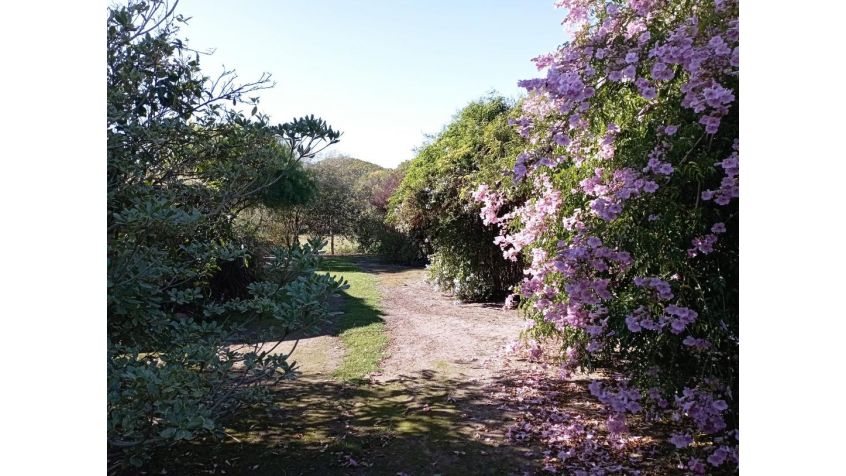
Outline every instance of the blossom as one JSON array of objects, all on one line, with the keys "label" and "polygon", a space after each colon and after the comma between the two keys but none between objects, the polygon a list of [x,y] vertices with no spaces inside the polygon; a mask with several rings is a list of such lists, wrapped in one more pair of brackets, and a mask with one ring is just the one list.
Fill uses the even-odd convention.
[{"label": "blossom", "polygon": [[716,467],[721,466],[725,461],[729,453],[728,449],[724,446],[719,446],[707,459],[708,463]]},{"label": "blossom", "polygon": [[630,315],[625,318],[626,325],[629,330],[636,333],[641,331],[642,329],[638,320],[635,316]]},{"label": "blossom", "polygon": [[722,56],[728,56],[731,52],[731,48],[728,47],[728,45],[723,38],[718,35],[712,37],[708,43],[708,46],[714,50],[715,54]]},{"label": "blossom", "polygon": [[659,61],[659,62],[654,63],[651,69],[651,75],[654,80],[659,81],[668,81],[674,78],[675,72],[664,63]]},{"label": "blossom", "polygon": [[622,414],[613,414],[608,417],[606,421],[606,425],[609,432],[613,434],[618,434],[627,433],[628,429],[625,416]]},{"label": "blossom", "polygon": [[704,474],[706,471],[706,467],[704,463],[700,459],[696,458],[691,458],[688,462],[688,468],[695,473],[700,474]]},{"label": "blossom", "polygon": [[683,340],[683,344],[687,346],[702,350],[706,349],[710,347],[710,342],[704,339],[696,338],[692,336],[688,336]]},{"label": "blossom", "polygon": [[507,310],[508,310],[516,308],[516,302],[515,302],[518,297],[518,295],[513,293],[507,296],[505,300],[503,308]]},{"label": "blossom", "polygon": [[680,449],[684,448],[688,446],[693,442],[693,438],[688,435],[675,433],[669,440],[676,448]]},{"label": "blossom", "polygon": [[691,242],[693,246],[688,251],[688,255],[695,256],[700,253],[705,254],[711,254],[714,250],[714,246],[718,240],[717,236],[714,234],[709,234],[694,238]]},{"label": "blossom", "polygon": [[[516,260],[519,253],[529,261],[519,292],[529,307],[557,330],[564,346],[591,354],[601,350],[622,366],[607,383],[592,382],[588,389],[605,408],[611,444],[619,444],[627,414],[640,412],[640,389],[627,386],[632,382],[650,381],[648,416],[672,418],[678,430],[669,441],[686,455],[687,469],[699,475],[736,458],[735,447],[725,446],[731,431],[725,421],[735,421],[736,402],[728,392],[731,382],[704,375],[688,375],[691,388],[672,388],[677,371],[670,362],[624,363],[638,358],[645,342],[659,342],[697,362],[721,356],[735,337],[718,316],[722,311],[709,306],[701,319],[691,303],[700,301],[689,290],[701,287],[716,263],[723,267],[724,252],[735,243],[719,240],[728,231],[724,222],[699,217],[729,217],[733,210],[721,210],[739,197],[738,145],[708,165],[705,152],[725,148],[724,136],[735,132],[739,50],[736,2],[719,0],[713,3],[696,0],[684,13],[671,7],[672,1],[630,0],[621,3],[584,0],[560,0],[558,4],[568,9],[568,25],[580,29],[571,42],[534,62],[545,70],[544,77],[519,83],[530,92],[514,125],[531,146],[517,160],[514,177],[525,181],[519,194],[512,194],[506,215],[496,196],[486,193],[477,199],[483,206],[483,219],[501,228],[496,241],[508,259]],[[518,431],[549,441],[547,457],[558,454],[572,464],[581,450],[573,441],[585,433],[551,420]],[[713,167],[718,178],[701,186],[679,169]],[[711,255],[711,259],[690,261],[679,267],[674,257],[685,252],[691,257]],[[664,249],[654,253],[637,241],[655,237]],[[568,355],[561,364],[562,374],[569,375],[577,364]],[[674,250],[679,231],[695,230],[683,238],[691,244]],[[651,223],[661,219],[668,230]],[[705,294],[720,291],[704,286]],[[555,174],[555,187],[546,174]],[[705,170],[705,180],[715,175]],[[556,461],[556,471],[566,470]],[[627,105],[617,109],[617,100]]]}]

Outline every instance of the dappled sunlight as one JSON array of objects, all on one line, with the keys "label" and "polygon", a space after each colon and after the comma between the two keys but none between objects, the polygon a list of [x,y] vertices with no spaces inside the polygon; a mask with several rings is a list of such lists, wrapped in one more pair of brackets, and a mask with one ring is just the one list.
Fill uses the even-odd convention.
[{"label": "dappled sunlight", "polygon": [[[211,451],[188,446],[174,450],[173,459],[182,451],[184,468],[210,468],[237,457],[232,470],[247,469],[256,464],[263,465],[258,474],[273,474],[284,469],[295,473],[348,472],[354,474],[395,474],[403,470],[413,474],[444,471],[448,474],[477,473],[482,465],[495,463],[501,472],[527,470],[533,467],[526,449],[512,446],[503,438],[500,423],[508,414],[498,407],[503,403],[490,400],[492,386],[459,379],[444,378],[435,371],[388,382],[351,385],[337,382],[301,380],[283,382],[273,389],[278,405],[269,413],[259,413],[232,423],[230,430],[232,437]],[[351,458],[358,464],[350,466],[347,458]],[[504,380],[492,385],[506,385]],[[261,455],[274,454],[273,459]]]}]

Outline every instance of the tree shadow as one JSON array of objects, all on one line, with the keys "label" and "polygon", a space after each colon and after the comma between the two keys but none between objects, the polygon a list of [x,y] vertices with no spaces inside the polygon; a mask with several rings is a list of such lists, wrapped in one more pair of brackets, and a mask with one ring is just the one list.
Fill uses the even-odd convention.
[{"label": "tree shadow", "polygon": [[362,271],[371,273],[382,274],[399,273],[414,270],[426,269],[424,265],[413,265],[386,263],[382,257],[375,255],[355,254],[357,255],[322,255],[321,269],[329,270],[333,272],[354,271]]},{"label": "tree shadow", "polygon": [[229,436],[224,440],[187,443],[159,452],[145,470],[150,474],[160,474],[163,469],[169,474],[224,474],[323,475],[327,474],[354,475],[440,474],[449,475],[503,475],[533,473],[539,470],[537,457],[531,457],[531,449],[510,445],[502,434],[503,422],[508,419],[506,402],[491,398],[495,387],[511,383],[504,377],[488,383],[444,376],[435,371],[423,371],[391,381],[356,384],[331,381],[303,379],[283,382],[272,389],[275,407],[265,411],[254,409],[227,423]]},{"label": "tree shadow", "polygon": [[363,299],[351,296],[345,291],[330,300],[329,305],[333,316],[300,329],[286,332],[285,324],[270,320],[262,320],[251,323],[239,333],[234,341],[240,344],[252,345],[261,343],[288,342],[322,336],[331,336],[336,337],[345,331],[354,328],[384,322],[384,314],[381,310],[366,303]]}]

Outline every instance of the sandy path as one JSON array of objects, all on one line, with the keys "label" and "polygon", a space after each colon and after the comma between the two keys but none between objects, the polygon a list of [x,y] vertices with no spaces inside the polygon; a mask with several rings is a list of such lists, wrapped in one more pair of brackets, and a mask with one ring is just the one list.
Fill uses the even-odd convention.
[{"label": "sandy path", "polygon": [[516,312],[502,310],[498,305],[484,304],[461,304],[442,294],[425,282],[425,270],[361,263],[362,269],[376,273],[379,278],[381,299],[380,304],[389,337],[389,345],[377,379],[383,381],[415,376],[429,372],[445,378],[483,382],[495,376],[501,371],[499,358],[506,343],[519,335],[523,322]]}]

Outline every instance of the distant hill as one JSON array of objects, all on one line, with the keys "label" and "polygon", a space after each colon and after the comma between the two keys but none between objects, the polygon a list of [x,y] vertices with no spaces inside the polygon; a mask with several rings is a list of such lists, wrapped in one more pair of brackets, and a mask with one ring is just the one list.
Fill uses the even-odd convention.
[{"label": "distant hill", "polygon": [[319,174],[323,171],[329,172],[357,189],[361,187],[367,182],[369,177],[378,176],[389,172],[390,170],[373,163],[360,159],[344,156],[333,156],[307,165],[307,168],[311,169]]},{"label": "distant hill", "polygon": [[328,165],[329,164],[342,165],[367,168],[371,170],[380,170],[385,168],[380,165],[360,159],[342,155],[340,156],[332,156],[324,158],[312,163],[312,165],[316,166],[320,164]]}]

